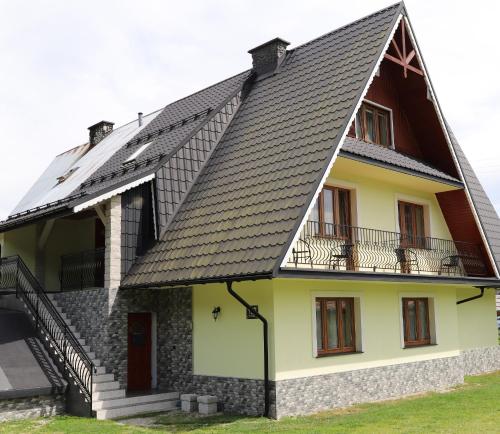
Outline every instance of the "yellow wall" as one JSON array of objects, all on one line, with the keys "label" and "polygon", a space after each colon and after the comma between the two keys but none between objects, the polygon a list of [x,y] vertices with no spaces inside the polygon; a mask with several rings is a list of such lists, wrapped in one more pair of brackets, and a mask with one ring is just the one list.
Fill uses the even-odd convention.
[{"label": "yellow wall", "polygon": [[61,255],[89,250],[94,248],[95,240],[95,218],[77,220],[61,219],[56,221],[47,241],[44,252],[45,268],[45,286],[47,290],[56,290],[60,288],[59,278],[61,259]]},{"label": "yellow wall", "polygon": [[4,233],[3,238],[2,250],[1,255],[4,257],[15,255],[19,255],[25,262],[33,274],[35,271],[35,262],[36,240],[37,230],[36,225],[29,225]]},{"label": "yellow wall", "polygon": [[[459,348],[456,300],[456,288],[452,286],[444,286],[434,287],[428,284],[375,283],[370,282],[284,279],[277,279],[274,283],[274,314],[276,379],[282,379],[323,374],[447,356],[457,355]],[[360,297],[361,326],[362,354],[356,354],[316,358],[313,351],[313,301],[315,296],[337,296]],[[437,345],[402,349],[401,296],[415,296],[432,297],[434,301],[436,323]]]},{"label": "yellow wall", "polygon": [[[498,341],[498,333],[496,323],[495,290],[491,289],[486,289],[483,297],[473,301],[457,305],[459,328],[459,340],[461,349],[490,346],[496,345]],[[466,289],[459,289],[457,292],[457,299],[464,299],[478,294],[479,290],[475,288],[470,288]]]},{"label": "yellow wall", "polygon": [[[259,379],[263,379],[263,339],[262,324],[258,319],[246,320],[246,309],[229,295],[224,284],[208,284],[195,286],[193,290],[193,351],[194,373],[198,375],[227,376]],[[253,282],[234,283],[233,289],[252,305],[258,305],[259,311],[269,321],[270,351],[270,372],[274,371],[273,354],[273,301],[272,282],[267,279]],[[212,316],[212,309],[216,306],[221,306],[221,312],[219,318],[215,322]]]},{"label": "yellow wall", "polygon": [[[478,293],[475,289],[449,285],[433,285],[429,284],[291,279],[275,279],[271,281],[243,282],[234,284],[235,290],[251,304],[258,304],[260,312],[268,319],[270,343],[270,378],[277,380],[346,371],[443,357],[458,356],[460,349],[497,345],[497,338],[494,311],[495,307],[494,292],[488,289],[484,298],[459,306],[455,305],[457,300]],[[194,373],[200,375],[226,376],[245,378],[263,378],[262,326],[259,320],[246,320],[245,309],[227,293],[225,285],[219,284],[197,285],[193,291],[193,333]],[[313,300],[319,296],[341,296],[354,297],[360,301],[358,315],[361,325],[357,330],[362,344],[360,353],[317,358],[314,352],[314,317]],[[431,327],[435,332],[435,345],[404,349],[402,332],[401,298],[410,296],[432,297]],[[213,320],[211,312],[215,306],[221,306],[221,313],[217,321]]]},{"label": "yellow wall", "polygon": [[360,227],[399,232],[397,201],[402,200],[417,203],[424,205],[425,212],[429,218],[426,222],[427,236],[446,239],[452,239],[434,193],[443,189],[450,189],[445,185],[366,164],[359,163],[345,158],[339,158],[335,163],[326,184],[354,189],[356,195],[353,201],[354,215],[353,224]]}]

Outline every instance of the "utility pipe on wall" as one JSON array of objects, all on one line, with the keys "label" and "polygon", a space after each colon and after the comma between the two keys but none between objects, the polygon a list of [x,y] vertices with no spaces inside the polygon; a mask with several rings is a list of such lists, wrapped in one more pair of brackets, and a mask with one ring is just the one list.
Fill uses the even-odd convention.
[{"label": "utility pipe on wall", "polygon": [[270,386],[269,381],[269,372],[268,329],[268,323],[266,319],[255,309],[232,289],[232,281],[226,281],[227,290],[231,296],[244,306],[262,322],[263,326],[264,372],[264,416],[269,418],[269,412],[270,408],[269,397]]}]

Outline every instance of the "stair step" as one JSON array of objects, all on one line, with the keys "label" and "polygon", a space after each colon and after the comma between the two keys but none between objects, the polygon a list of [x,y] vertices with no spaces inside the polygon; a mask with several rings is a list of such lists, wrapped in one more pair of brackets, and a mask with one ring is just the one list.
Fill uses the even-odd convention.
[{"label": "stair step", "polygon": [[176,400],[164,400],[166,401],[161,401],[134,405],[114,408],[97,410],[96,414],[98,419],[109,419],[140,414],[147,413],[167,411],[177,409]]},{"label": "stair step", "polygon": [[119,389],[115,390],[105,391],[94,392],[92,395],[93,401],[101,401],[111,399],[123,398],[126,394],[125,389]]},{"label": "stair step", "polygon": [[106,382],[98,383],[94,383],[92,386],[92,391],[95,392],[104,391],[115,390],[119,389],[120,386],[118,381],[108,381]]},{"label": "stair step", "polygon": [[179,399],[179,392],[168,392],[166,393],[161,393],[146,395],[128,397],[111,399],[103,400],[98,401],[94,400],[92,406],[92,410],[97,410],[121,407],[155,402],[162,401],[171,400],[176,403]]},{"label": "stair step", "polygon": [[115,381],[114,374],[110,373],[106,374],[100,374],[94,375],[92,379],[93,381],[93,383],[98,383],[111,382]]},{"label": "stair step", "polygon": [[103,366],[96,366],[95,369],[95,374],[97,375],[101,375],[106,373],[106,368]]}]

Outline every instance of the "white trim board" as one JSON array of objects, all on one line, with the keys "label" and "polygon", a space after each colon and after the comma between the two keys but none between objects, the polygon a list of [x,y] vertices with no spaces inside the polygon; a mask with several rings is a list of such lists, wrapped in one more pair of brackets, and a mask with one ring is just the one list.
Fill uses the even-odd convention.
[{"label": "white trim board", "polygon": [[328,177],[345,140],[351,125],[354,120],[359,109],[364,100],[367,93],[378,70],[386,52],[403,17],[403,14],[400,14],[393,27],[377,61],[364,88],[346,127],[340,138],[339,143],[322,177],[321,181],[295,234],[280,265],[280,268],[286,266],[289,257],[306,222],[322,188]]},{"label": "white trim board", "polygon": [[74,207],[72,212],[77,213],[83,210],[96,205],[115,196],[152,180],[155,178],[155,174],[153,173],[130,183],[103,194],[95,198]]}]

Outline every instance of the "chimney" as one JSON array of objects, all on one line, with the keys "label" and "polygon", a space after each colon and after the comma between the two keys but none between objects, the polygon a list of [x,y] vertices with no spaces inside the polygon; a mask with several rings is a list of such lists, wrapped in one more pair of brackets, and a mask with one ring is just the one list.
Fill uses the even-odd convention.
[{"label": "chimney", "polygon": [[142,112],[138,112],[138,125],[140,128],[143,124],[143,114]]},{"label": "chimney", "polygon": [[285,58],[286,48],[290,43],[280,38],[275,38],[248,51],[248,53],[252,55],[253,65],[253,70],[259,75],[267,74],[274,72]]},{"label": "chimney", "polygon": [[93,125],[88,128],[89,132],[89,139],[90,149],[96,145],[110,133],[113,131],[113,127],[114,123],[103,120]]}]

